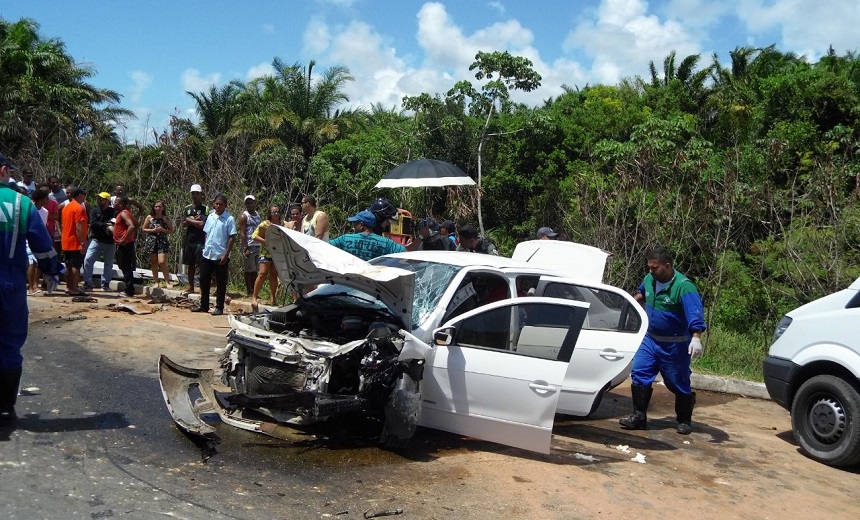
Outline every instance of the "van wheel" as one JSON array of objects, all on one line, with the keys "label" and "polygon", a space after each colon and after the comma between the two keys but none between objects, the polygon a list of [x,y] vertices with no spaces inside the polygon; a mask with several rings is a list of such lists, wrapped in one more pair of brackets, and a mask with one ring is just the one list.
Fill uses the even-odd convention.
[{"label": "van wheel", "polygon": [[800,388],[795,396],[791,411],[792,426],[796,438],[804,452],[813,459],[831,466],[848,466],[860,463],[860,394],[854,386],[839,377],[830,375],[820,375],[807,380]]}]

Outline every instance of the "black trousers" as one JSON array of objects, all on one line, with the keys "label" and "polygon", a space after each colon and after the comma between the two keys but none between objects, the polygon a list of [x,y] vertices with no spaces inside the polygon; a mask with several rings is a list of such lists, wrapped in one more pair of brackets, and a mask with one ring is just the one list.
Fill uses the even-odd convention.
[{"label": "black trousers", "polygon": [[200,263],[200,286],[201,294],[200,307],[204,309],[209,309],[210,301],[211,278],[213,273],[215,274],[216,284],[216,308],[223,311],[224,307],[228,277],[228,269],[229,261],[222,264],[217,260],[211,260],[201,256]]},{"label": "black trousers", "polygon": [[123,281],[125,286],[124,291],[126,295],[132,296],[135,294],[133,277],[136,266],[135,243],[131,242],[124,245],[117,244],[116,249],[117,264],[123,274]]}]

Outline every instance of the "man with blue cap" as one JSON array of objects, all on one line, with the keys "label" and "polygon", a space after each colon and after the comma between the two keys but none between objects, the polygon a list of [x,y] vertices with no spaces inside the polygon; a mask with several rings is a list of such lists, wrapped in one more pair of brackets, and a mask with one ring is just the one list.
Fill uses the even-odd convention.
[{"label": "man with blue cap", "polygon": [[354,225],[354,233],[342,235],[330,241],[330,244],[352,254],[357,257],[367,261],[383,255],[406,251],[405,247],[386,237],[373,233],[373,229],[376,224],[376,218],[370,210],[364,210],[346,219]]},{"label": "man with blue cap", "polygon": [[53,241],[37,209],[30,199],[9,186],[9,179],[16,166],[4,155],[0,153],[0,316],[0,414],[0,426],[10,425],[17,419],[14,408],[17,397],[23,362],[21,349],[27,337],[28,319],[26,274],[29,263],[27,252],[27,244],[44,274],[51,276],[57,273],[56,253],[53,247]]}]

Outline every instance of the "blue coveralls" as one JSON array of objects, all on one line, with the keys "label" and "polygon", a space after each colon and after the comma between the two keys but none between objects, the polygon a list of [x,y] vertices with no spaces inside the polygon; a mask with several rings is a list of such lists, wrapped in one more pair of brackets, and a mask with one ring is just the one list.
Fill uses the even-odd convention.
[{"label": "blue coveralls", "polygon": [[28,326],[27,288],[26,275],[29,261],[27,255],[27,242],[40,267],[44,273],[52,275],[56,273],[56,253],[53,247],[53,240],[32,201],[27,197],[10,188],[6,183],[0,183],[0,372],[18,371],[22,366],[21,349],[26,339]]},{"label": "blue coveralls", "polygon": [[706,330],[702,301],[693,283],[681,273],[675,271],[673,277],[659,293],[656,292],[655,280],[651,274],[647,274],[638,291],[644,297],[649,321],[648,331],[633,359],[631,373],[632,385],[649,387],[655,379],[658,372],[662,374],[663,380],[669,390],[676,394],[690,394],[691,357],[688,351],[692,333]]}]

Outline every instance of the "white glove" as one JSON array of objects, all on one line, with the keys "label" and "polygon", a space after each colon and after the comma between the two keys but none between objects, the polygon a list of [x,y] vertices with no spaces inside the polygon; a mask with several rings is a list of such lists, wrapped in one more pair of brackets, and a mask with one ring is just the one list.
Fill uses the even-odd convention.
[{"label": "white glove", "polygon": [[695,359],[703,356],[704,351],[701,342],[700,338],[694,337],[691,341],[688,348],[688,352],[691,356],[691,359]]}]

